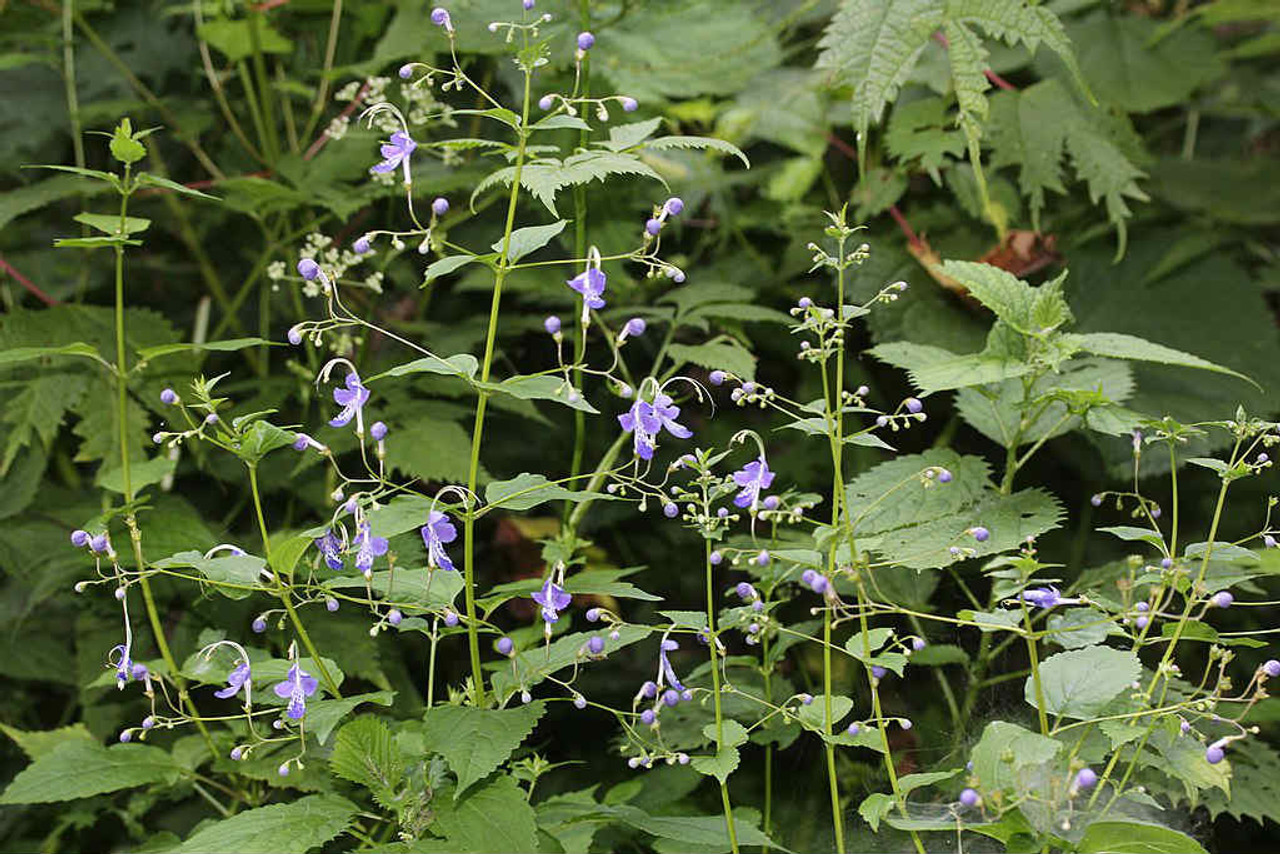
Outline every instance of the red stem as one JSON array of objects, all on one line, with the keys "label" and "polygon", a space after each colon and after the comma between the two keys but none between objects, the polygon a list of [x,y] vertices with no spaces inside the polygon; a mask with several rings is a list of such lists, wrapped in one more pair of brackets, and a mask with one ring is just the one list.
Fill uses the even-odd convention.
[{"label": "red stem", "polygon": [[48,306],[52,307],[58,305],[59,301],[46,293],[28,279],[1,257],[0,258],[0,268],[5,271],[27,290]]}]

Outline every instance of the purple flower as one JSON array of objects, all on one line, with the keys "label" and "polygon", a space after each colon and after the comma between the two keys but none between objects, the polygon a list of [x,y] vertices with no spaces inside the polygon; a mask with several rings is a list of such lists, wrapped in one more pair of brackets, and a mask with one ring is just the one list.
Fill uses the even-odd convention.
[{"label": "purple flower", "polygon": [[344,544],[330,528],[322,537],[314,539],[314,543],[324,558],[327,566],[332,570],[338,571],[344,568],[344,562],[342,556],[345,551]]},{"label": "purple flower", "polygon": [[437,216],[444,216],[450,208],[448,200],[443,197],[437,197],[432,203],[432,211]]},{"label": "purple flower", "polygon": [[447,32],[453,33],[453,26],[448,11],[441,7],[435,7],[430,14],[430,20],[434,24],[445,28]]},{"label": "purple flower", "polygon": [[1062,604],[1077,604],[1081,600],[1062,597],[1058,589],[1052,586],[1037,588],[1024,590],[1021,595],[1025,601],[1043,609],[1049,609]]},{"label": "purple flower", "polygon": [[385,554],[388,549],[388,539],[371,535],[371,524],[366,520],[357,525],[357,532],[351,544],[357,548],[355,563],[357,569],[367,576],[370,575],[375,558]]},{"label": "purple flower", "polygon": [[325,451],[325,446],[304,433],[297,433],[292,446],[295,450],[302,452],[308,448],[312,448],[318,451]]},{"label": "purple flower", "polygon": [[541,590],[532,594],[533,601],[541,606],[541,613],[544,620],[548,625],[557,622],[560,616],[559,612],[570,605],[571,596],[549,578],[545,581]]},{"label": "purple flower", "polygon": [[755,507],[760,499],[760,492],[770,487],[775,477],[775,473],[770,471],[766,459],[762,456],[756,460],[749,462],[732,476],[736,485],[742,488],[734,500],[734,505],[740,508]]},{"label": "purple flower", "polygon": [[178,401],[178,396],[174,390],[170,388],[165,388],[160,395],[161,402],[167,405],[172,405]]},{"label": "purple flower", "polygon": [[561,330],[562,326],[560,318],[553,315],[545,318],[543,324],[544,328],[549,335],[557,335]]},{"label": "purple flower", "polygon": [[923,409],[923,405],[921,401],[913,397],[909,397],[902,402],[904,406],[911,414],[919,414]]},{"label": "purple flower", "polygon": [[312,281],[316,279],[321,273],[319,264],[313,258],[302,258],[297,265],[298,272],[305,280]]},{"label": "purple flower", "polygon": [[554,98],[550,95],[545,95],[539,99],[538,104],[539,108],[545,111],[551,109],[554,104]]},{"label": "purple flower", "polygon": [[976,526],[968,530],[968,533],[978,542],[984,542],[988,540],[990,536],[990,533],[988,529],[982,526]]},{"label": "purple flower", "polygon": [[[660,666],[666,682],[675,689],[682,692],[686,690],[678,678],[669,660],[667,653],[678,649],[679,645],[675,640],[665,639],[660,643]],[[675,705],[673,702],[667,705]]]},{"label": "purple flower", "polygon": [[632,406],[629,411],[618,416],[619,423],[625,432],[634,433],[633,444],[635,454],[645,461],[652,459],[656,445],[656,437],[663,425],[650,403],[637,400]]},{"label": "purple flower", "polygon": [[1218,764],[1224,759],[1225,753],[1223,749],[1215,743],[1206,749],[1205,755],[1206,761],[1210,764]]},{"label": "purple flower", "polygon": [[649,218],[645,224],[645,232],[651,236],[656,236],[661,231],[662,223],[658,218]]},{"label": "purple flower", "polygon": [[1234,596],[1228,591],[1223,590],[1216,593],[1211,597],[1210,602],[1211,606],[1219,608],[1229,608],[1234,601]]},{"label": "purple flower", "polygon": [[457,536],[456,529],[445,513],[433,509],[429,515],[428,523],[419,530],[428,553],[428,563],[430,567],[442,569],[448,571],[454,571],[455,567],[445,550],[443,544],[452,542]]},{"label": "purple flower", "polygon": [[680,214],[684,208],[684,202],[678,197],[672,197],[667,200],[664,207],[668,214],[675,216]]},{"label": "purple flower", "polygon": [[116,663],[116,674],[117,688],[122,690],[132,675],[134,665],[130,655],[130,648],[128,644],[113,647],[108,657],[109,662],[112,655],[118,655],[119,657]]},{"label": "purple flower", "polygon": [[376,441],[382,441],[388,433],[388,426],[383,422],[379,421],[371,425],[370,432],[372,438]]},{"label": "purple flower", "polygon": [[646,331],[647,325],[645,321],[641,318],[630,318],[624,325],[623,330],[624,335],[632,337],[637,337],[641,335]]},{"label": "purple flower", "polygon": [[623,97],[621,100],[621,105],[625,112],[635,112],[638,108],[638,103],[634,98],[628,97]]},{"label": "purple flower", "polygon": [[380,153],[383,160],[369,169],[371,173],[388,174],[402,165],[406,184],[412,183],[409,164],[411,155],[417,147],[417,143],[405,131],[397,131],[391,135],[389,142],[380,145]]},{"label": "purple flower", "polygon": [[496,646],[500,654],[510,656],[514,648],[514,643],[511,638],[504,636],[498,640]]},{"label": "purple flower", "polygon": [[960,794],[959,799],[962,804],[967,807],[972,807],[977,805],[981,799],[978,793],[973,788],[964,788]]},{"label": "purple flower", "polygon": [[583,31],[577,37],[577,45],[580,51],[588,51],[595,45],[595,38],[592,33]]},{"label": "purple flower", "polygon": [[593,655],[601,655],[605,647],[605,642],[603,638],[599,636],[592,636],[589,640],[587,646],[589,652]]},{"label": "purple flower", "polygon": [[722,385],[727,377],[726,373],[721,370],[714,370],[710,373],[708,378],[711,384],[717,386]]},{"label": "purple flower", "polygon": [[1280,661],[1273,659],[1266,661],[1262,667],[1263,672],[1269,677],[1273,678],[1280,677]]},{"label": "purple flower", "polygon": [[1075,784],[1078,789],[1084,790],[1088,790],[1094,787],[1098,780],[1098,775],[1091,768],[1085,767],[1078,772],[1075,779]]},{"label": "purple flower", "polygon": [[345,381],[345,388],[334,389],[333,398],[343,409],[338,415],[329,421],[331,427],[345,427],[353,418],[357,418],[357,426],[362,426],[361,416],[363,407],[370,398],[370,392],[362,383],[357,373],[353,370],[347,374]]},{"label": "purple flower", "polygon": [[607,283],[607,276],[602,270],[596,267],[591,267],[567,282],[570,287],[582,295],[584,300],[584,314],[587,309],[599,309],[604,307],[606,303],[602,296]]},{"label": "purple flower", "polygon": [[301,669],[296,661],[288,671],[285,681],[276,684],[273,689],[276,695],[283,699],[288,699],[287,716],[294,720],[300,720],[306,713],[306,698],[310,697],[315,694],[319,683],[315,678]]},{"label": "purple flower", "polygon": [[398,70],[398,74],[401,79],[409,80],[413,74],[413,69],[412,64],[405,64]]},{"label": "purple flower", "polygon": [[667,432],[678,438],[686,439],[692,437],[692,431],[674,420],[680,415],[680,408],[673,405],[673,398],[660,391],[655,397],[653,404],[653,412]]},{"label": "purple flower", "polygon": [[390,625],[397,626],[403,621],[403,613],[398,608],[392,608],[387,615],[387,620]]},{"label": "purple flower", "polygon": [[244,689],[247,700],[251,684],[251,671],[249,663],[240,663],[227,676],[228,686],[215,692],[215,696],[222,699],[230,698]]},{"label": "purple flower", "polygon": [[366,234],[357,239],[352,246],[352,250],[357,254],[362,255],[372,251],[371,240]]},{"label": "purple flower", "polygon": [[83,530],[78,529],[71,532],[70,539],[74,546],[83,548],[89,544],[91,538],[89,534]]}]

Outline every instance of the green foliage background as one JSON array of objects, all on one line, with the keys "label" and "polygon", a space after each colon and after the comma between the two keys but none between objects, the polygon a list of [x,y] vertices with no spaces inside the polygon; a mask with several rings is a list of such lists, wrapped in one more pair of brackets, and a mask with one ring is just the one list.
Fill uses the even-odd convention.
[{"label": "green foliage background", "polygon": [[[592,244],[627,244],[666,185],[691,212],[678,233],[678,259],[703,298],[676,308],[692,314],[679,351],[693,373],[720,365],[784,389],[805,382],[779,315],[813,288],[807,244],[846,200],[873,251],[852,285],[861,301],[895,279],[911,282],[910,298],[872,314],[855,375],[887,400],[926,391],[931,421],[901,449],[947,448],[1000,461],[1001,426],[966,383],[921,382],[922,346],[964,356],[985,350],[992,314],[926,265],[980,259],[996,248],[1021,278],[1042,282],[1070,270],[1061,288],[1078,333],[1127,333],[1204,358],[1256,380],[1258,389],[1223,374],[1101,359],[1052,379],[1054,388],[1103,389],[1127,410],[1191,421],[1229,417],[1238,403],[1264,418],[1280,410],[1280,351],[1275,312],[1280,214],[1280,5],[1233,0],[1205,3],[982,0],[538,0],[553,17],[552,81],[572,86],[572,35],[592,29],[591,87],[638,98],[632,131],[580,160],[549,161],[527,178],[530,218],[570,218],[578,200],[588,205]],[[370,76],[398,100],[397,67],[445,47],[425,2],[190,3],[65,1],[0,5],[0,301],[0,351],[81,342],[112,353],[111,268],[105,252],[57,251],[53,240],[96,233],[81,211],[111,214],[114,198],[70,174],[26,170],[34,162],[109,169],[103,137],[124,114],[143,129],[150,172],[219,197],[219,204],[152,190],[132,206],[145,246],[131,255],[128,321],[133,349],[249,336],[276,341],[307,313],[296,287],[269,272],[280,261],[291,269],[306,234],[320,231],[343,245],[394,214],[400,189],[368,179],[379,133],[351,123],[337,140],[323,132]],[[166,784],[126,798],[103,793],[112,757],[99,743],[144,713],[135,696],[117,695],[102,663],[119,630],[112,604],[70,592],[86,568],[65,534],[103,510],[116,450],[112,384],[89,360],[54,359],[50,365],[0,365],[0,568],[4,573],[1,719],[20,732],[76,727],[58,749],[68,766],[96,770],[71,807],[0,809],[0,836],[11,849],[134,846],[151,831],[184,850],[253,850],[264,829],[296,835],[298,851],[336,838],[356,808],[328,783],[261,770],[260,786],[287,789],[288,816],[263,806],[217,838],[188,835],[202,808],[168,758],[127,763],[134,784]],[[156,352],[128,407],[127,434],[141,455],[164,413],[159,390],[230,370],[223,387],[249,410],[279,409],[289,423],[312,423],[330,406],[312,384],[316,355],[254,344],[236,352]],[[423,289],[425,261],[412,247],[373,259],[381,280],[358,292],[358,310],[444,353],[476,352],[483,344],[490,283],[479,265],[444,271]],[[148,463],[147,559],[257,537],[238,468],[199,454]],[[1097,522],[1087,498],[1132,476],[1127,437],[1070,423],[1019,480],[1048,488],[1066,510],[1062,528],[1041,540],[1071,575],[1098,571],[1127,550],[1086,536]],[[428,482],[464,480],[471,403],[440,378],[424,375],[385,401],[393,467]],[[397,716],[420,717],[422,644],[408,636],[369,638],[359,614],[342,614],[312,630],[374,704],[395,690]],[[679,568],[680,537],[624,512],[599,507],[585,529],[599,569],[648,565],[634,581],[676,603],[696,598],[700,578]],[[568,471],[568,410],[511,399],[497,409],[482,480]],[[1277,752],[1265,746],[1237,767],[1232,796],[1195,804],[1192,827],[1221,851],[1263,844],[1276,829]],[[460,144],[415,168],[415,198],[450,197],[458,242],[501,229],[496,183],[497,160]],[[607,749],[610,731],[549,708],[533,745],[552,761],[585,760],[538,783],[560,794],[598,783],[625,789],[632,775]],[[513,274],[499,351],[506,366],[549,367],[541,317],[574,310],[556,272]],[[697,827],[658,828],[651,813],[717,806],[692,777],[614,799],[597,847],[656,836],[671,851]],[[281,528],[297,533],[327,513],[332,486],[321,467],[278,455],[263,462],[261,479]],[[174,648],[192,650],[213,630],[241,636],[252,616],[246,603],[161,583],[162,614]],[[517,0],[449,2],[467,72],[500,91],[519,79],[485,24],[517,15]],[[535,538],[549,534],[554,512],[486,526],[481,564],[494,584],[537,571]],[[775,816],[797,851],[831,844],[802,819],[825,798],[817,749],[792,753],[778,772],[797,781]],[[931,675],[918,671],[899,683],[890,703],[921,721],[915,766],[927,768],[952,737],[926,699]],[[820,490],[824,449],[778,434],[770,461],[797,484]],[[625,699],[649,663],[621,652],[587,684],[601,695]],[[621,314],[670,309],[651,281],[618,282]],[[1256,529],[1266,505],[1262,488],[1243,483],[1232,531]],[[630,149],[649,137],[708,136],[740,147],[752,162],[675,142]],[[882,785],[869,759],[842,767],[854,804]],[[947,582],[908,592],[943,613],[966,607],[963,595]],[[16,737],[2,747],[5,779],[48,747]],[[529,810],[500,777],[470,809]],[[369,779],[360,764],[332,772],[390,798],[403,779]],[[389,751],[375,721],[338,735],[367,751]],[[983,700],[979,718],[997,717],[1022,699],[1016,684]],[[698,417],[698,434],[725,440],[744,422]],[[586,422],[596,452],[614,439],[613,416]],[[1187,495],[1208,497],[1217,479],[1208,471],[1186,473]],[[385,341],[351,342],[371,365],[386,363]],[[478,118],[457,116],[447,137],[477,136]],[[1271,699],[1255,711],[1269,738],[1280,712]],[[1267,624],[1257,612],[1224,617],[1238,631]],[[853,447],[860,471],[886,458],[877,448]],[[465,674],[461,652],[441,665],[451,685]],[[308,810],[328,819],[280,830]],[[812,680],[812,662],[801,658],[791,679]],[[436,820],[468,829],[460,807]],[[744,763],[742,788],[762,785]],[[895,844],[858,836],[853,848]],[[724,332],[720,348],[697,329]],[[528,847],[529,839],[474,842]],[[565,793],[560,809],[587,809]],[[1192,497],[1188,517],[1209,515]],[[1168,464],[1148,459],[1144,478]]]}]

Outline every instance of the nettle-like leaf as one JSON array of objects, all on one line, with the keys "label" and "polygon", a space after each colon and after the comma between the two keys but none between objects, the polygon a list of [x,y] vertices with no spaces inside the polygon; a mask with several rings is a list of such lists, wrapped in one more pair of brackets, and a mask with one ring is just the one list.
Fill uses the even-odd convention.
[{"label": "nettle-like leaf", "polygon": [[435,815],[435,825],[447,843],[436,850],[443,852],[511,852],[515,854],[531,854],[540,850],[538,843],[536,815],[525,794],[513,777],[502,775],[465,793],[456,789],[453,798],[436,796],[431,805]]},{"label": "nettle-like leaf", "polygon": [[493,710],[447,705],[431,709],[427,713],[421,730],[426,750],[442,754],[458,781],[454,794],[455,801],[473,784],[487,776],[503,763],[531,732],[545,711],[545,704],[540,700],[514,709]]},{"label": "nettle-like leaf", "polygon": [[276,804],[246,810],[223,820],[205,824],[175,850],[180,854],[214,851],[234,851],[246,854],[303,854],[332,840],[344,832],[358,811],[356,805],[341,797],[330,794],[319,794],[305,797],[287,804]]},{"label": "nettle-like leaf", "polygon": [[1045,189],[1064,194],[1063,157],[1069,159],[1077,179],[1086,182],[1092,203],[1105,202],[1108,217],[1119,238],[1117,257],[1123,255],[1127,241],[1126,220],[1130,215],[1127,200],[1147,201],[1149,197],[1136,183],[1146,175],[1139,166],[1146,159],[1127,117],[1081,104],[1058,79],[1047,79],[1018,91],[1001,92],[991,98],[991,112],[987,140],[992,150],[991,167],[1018,166],[1020,191],[1030,199],[1033,228],[1040,228],[1040,214],[1045,204]]},{"label": "nettle-like leaf", "polygon": [[367,788],[381,804],[387,805],[394,800],[395,791],[403,779],[406,764],[386,723],[377,717],[362,716],[344,725],[337,733],[329,760],[329,768],[337,776]]},{"label": "nettle-like leaf", "polygon": [[[630,175],[650,178],[666,186],[665,179],[650,166],[633,154],[618,152],[596,150],[575,153],[561,160],[553,158],[538,158],[524,165],[520,174],[520,186],[540,201],[553,216],[559,216],[556,204],[557,194],[568,187],[585,185],[595,181],[603,182],[611,176]],[[471,204],[474,209],[475,200],[485,191],[499,185],[508,187],[515,178],[515,167],[511,166],[495,171],[477,185],[471,196]]]},{"label": "nettle-like leaf", "polygon": [[[1055,654],[1041,662],[1039,670],[1044,702],[1043,711],[1053,715],[1078,719],[1086,719],[1097,715],[1115,698],[1128,689],[1141,673],[1141,664],[1135,654],[1103,646],[1091,646]],[[1037,707],[1034,679],[1027,677],[1024,693],[1027,702]]]},{"label": "nettle-like leaf", "polygon": [[95,741],[89,741],[69,732],[65,741],[37,758],[16,776],[0,797],[0,804],[24,804],[61,802],[156,783],[175,783],[181,771],[168,753],[156,747],[146,745],[122,744],[105,747]]}]

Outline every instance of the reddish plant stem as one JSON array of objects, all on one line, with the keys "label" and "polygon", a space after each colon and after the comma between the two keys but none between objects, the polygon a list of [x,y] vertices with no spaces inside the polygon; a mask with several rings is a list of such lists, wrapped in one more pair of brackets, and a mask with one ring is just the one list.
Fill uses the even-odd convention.
[{"label": "reddish plant stem", "polygon": [[6,272],[28,291],[48,306],[53,306],[58,305],[60,301],[47,294],[17,270],[0,256],[0,268]]},{"label": "reddish plant stem", "polygon": [[[923,243],[900,210],[896,205],[891,205],[888,211],[900,228],[912,247],[921,247]],[[857,153],[853,147],[830,131],[827,135],[827,141],[835,148],[850,159],[856,161]]]}]

